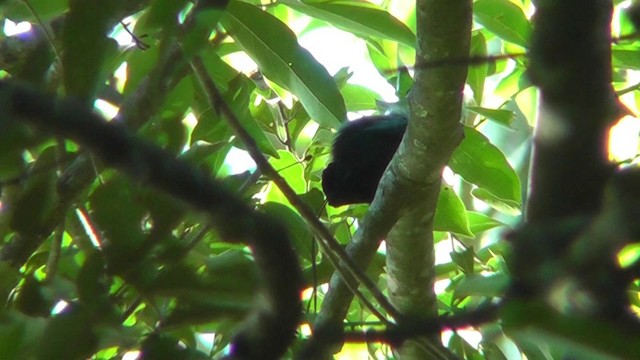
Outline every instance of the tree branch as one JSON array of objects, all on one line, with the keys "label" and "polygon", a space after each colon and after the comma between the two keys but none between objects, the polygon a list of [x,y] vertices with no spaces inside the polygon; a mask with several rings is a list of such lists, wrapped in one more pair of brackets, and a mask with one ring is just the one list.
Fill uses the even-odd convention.
[{"label": "tree branch", "polygon": [[71,100],[55,100],[45,94],[3,80],[0,84],[0,109],[4,115],[2,122],[7,123],[14,119],[23,121],[42,131],[74,140],[103,160],[105,164],[121,171],[136,181],[153,186],[206,213],[226,241],[246,243],[250,246],[262,277],[262,289],[265,299],[245,321],[232,342],[232,355],[237,358],[248,359],[256,358],[275,359],[280,357],[291,342],[301,314],[300,294],[302,281],[296,255],[290,244],[286,229],[265,215],[255,212],[243,202],[227,192],[217,183],[182,160],[177,159],[158,147],[140,140],[119,124],[106,122],[98,116],[84,109],[78,102]]},{"label": "tree branch", "polygon": [[[376,299],[383,309],[392,316],[397,316],[398,314],[378,288],[348,256],[337,241],[329,231],[319,220],[311,208],[305,203],[300,198],[284,179],[268,162],[249,133],[244,129],[233,112],[224,101],[218,89],[208,75],[201,58],[195,57],[192,63],[192,68],[206,92],[212,107],[223,114],[236,135],[245,145],[247,150],[261,172],[274,182],[292,205],[309,225],[319,239],[319,243],[324,253],[342,277],[347,282],[352,294],[355,294],[377,314],[376,310],[369,302],[357,289],[358,283],[362,284]],[[388,321],[382,317],[381,321]]]},{"label": "tree branch", "polygon": [[[405,251],[415,251],[420,260],[413,265],[420,267],[404,274],[431,279],[421,285],[422,291],[411,301],[428,296],[434,303],[431,286],[434,275],[432,258],[433,244],[431,225],[440,186],[441,173],[453,151],[462,139],[463,129],[459,122],[462,102],[462,91],[466,77],[466,66],[450,66],[427,70],[421,64],[452,59],[468,58],[471,17],[471,1],[444,2],[440,1],[419,1],[417,5],[419,50],[416,60],[416,78],[410,99],[413,114],[406,134],[397,153],[381,180],[374,200],[357,233],[347,247],[347,252],[358,265],[364,268],[368,265],[381,241],[398,220],[405,216],[398,229],[420,229],[422,236],[415,238],[415,243],[400,245],[403,240],[388,239],[395,254],[387,253],[391,260],[387,262],[392,277],[399,275],[391,269],[397,269],[394,256]],[[330,283],[330,290],[324,300],[322,309],[313,327],[321,334],[330,334],[339,328],[348,308],[352,298],[341,279],[334,274]],[[388,288],[395,293],[393,286],[409,279],[396,277]],[[445,350],[439,356],[446,357],[451,356]],[[405,308],[403,313],[413,312]],[[410,235],[406,231],[401,235]]]}]

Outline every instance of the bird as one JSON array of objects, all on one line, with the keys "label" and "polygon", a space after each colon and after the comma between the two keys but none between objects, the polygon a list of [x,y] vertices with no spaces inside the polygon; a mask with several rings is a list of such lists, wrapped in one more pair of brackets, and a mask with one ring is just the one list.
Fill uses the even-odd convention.
[{"label": "bird", "polygon": [[322,174],[322,187],[328,203],[334,207],[351,204],[369,203],[373,200],[379,181],[397,149],[403,137],[408,121],[407,117],[402,114],[381,115],[367,116],[344,124],[338,131],[332,145],[331,161],[324,170]]}]

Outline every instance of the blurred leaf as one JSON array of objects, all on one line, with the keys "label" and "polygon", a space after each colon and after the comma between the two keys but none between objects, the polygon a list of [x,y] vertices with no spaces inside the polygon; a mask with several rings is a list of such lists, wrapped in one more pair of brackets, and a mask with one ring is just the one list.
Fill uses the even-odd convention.
[{"label": "blurred leaf", "polygon": [[89,254],[78,275],[77,284],[79,298],[83,305],[91,312],[99,315],[100,317],[109,315],[110,310],[109,287],[109,283],[107,279],[106,266],[102,255],[98,252],[94,252]]},{"label": "blurred leaf", "polygon": [[174,228],[180,223],[187,210],[185,205],[174,198],[166,194],[153,189],[146,188],[140,190],[140,202],[148,211],[150,215],[153,235],[156,239],[156,242],[160,242],[164,236],[169,236]]},{"label": "blurred leaf", "polygon": [[45,317],[50,314],[52,306],[51,302],[43,295],[43,291],[46,291],[44,284],[35,279],[33,276],[27,276],[23,283],[20,287],[15,302],[16,309],[29,316],[40,316]]},{"label": "blurred leaf", "polygon": [[[3,296],[3,298],[8,299],[10,294],[14,291],[15,286],[22,277],[21,273],[13,266],[7,261],[0,261],[0,296]],[[1,337],[0,341],[2,341]]]},{"label": "blurred leaf", "polygon": [[291,236],[293,241],[293,245],[297,251],[298,255],[308,260],[311,260],[312,248],[311,249],[312,243],[315,239],[313,235],[309,230],[307,225],[299,215],[288,207],[282,204],[274,202],[266,202],[260,206],[261,211],[262,211],[276,219],[283,224],[287,224],[287,229]]},{"label": "blurred leaf", "polygon": [[511,73],[504,77],[498,84],[495,89],[495,95],[499,96],[506,99],[511,97],[530,86],[531,86],[530,82],[526,79],[525,70],[523,67],[516,66]]},{"label": "blurred leaf", "polygon": [[207,7],[199,9],[192,20],[191,26],[185,35],[181,45],[185,55],[186,59],[190,59],[201,51],[208,44],[209,38],[212,32],[216,27],[220,19],[224,12],[224,8],[215,8],[217,4],[215,2],[208,2]]},{"label": "blurred leaf", "polygon": [[220,92],[224,93],[228,91],[230,82],[238,76],[239,72],[220,58],[222,50],[207,47],[200,52],[200,55],[210,76],[218,88]]},{"label": "blurred leaf", "polygon": [[504,296],[510,282],[510,280],[505,274],[497,274],[489,276],[484,276],[476,274],[467,273],[456,286],[455,291],[456,298],[462,298],[468,296],[499,297]]},{"label": "blurred leaf", "polygon": [[640,341],[640,337],[637,331],[629,331],[603,319],[560,314],[556,310],[545,304],[533,301],[526,302],[520,301],[513,301],[503,308],[501,313],[506,334],[512,338],[545,343],[549,346],[557,346],[569,351],[575,358],[602,359],[640,359],[640,349],[637,345]]},{"label": "blurred leaf", "polygon": [[194,114],[198,121],[198,122],[192,132],[191,138],[192,146],[199,140],[203,140],[210,144],[210,145],[219,146],[229,141],[232,134],[232,131],[228,125],[210,105],[205,97],[203,92],[197,90],[195,101],[192,106],[194,107]]},{"label": "blurred leaf", "polygon": [[252,5],[237,1],[230,1],[226,13],[221,22],[225,28],[238,44],[258,65],[266,77],[295,94],[315,121],[324,126],[335,128],[346,119],[344,102],[333,79],[322,65],[317,62],[306,49],[299,46],[295,36],[287,26],[276,18]]},{"label": "blurred leaf", "polygon": [[[10,151],[0,152],[0,189],[9,182],[12,182],[18,179],[24,170],[24,160],[22,155],[22,151],[18,150]],[[2,141],[2,135],[0,135],[0,141]]]},{"label": "blurred leaf", "polygon": [[158,60],[160,47],[154,46],[144,51],[131,51],[129,56],[127,59],[127,68],[126,81],[123,92],[123,95],[127,96],[137,89],[143,80],[156,65]]},{"label": "blurred leaf", "polygon": [[[484,93],[484,86],[486,78],[488,75],[488,64],[483,63],[472,66],[470,66],[468,71],[467,82],[473,92],[474,99],[476,104],[482,104],[482,101]],[[470,48],[470,57],[487,57],[487,47],[486,40],[481,31],[474,31],[472,34]]]},{"label": "blurred leaf", "polygon": [[521,8],[508,0],[478,0],[474,2],[474,17],[477,22],[504,40],[508,41],[526,48],[532,31],[531,25]]},{"label": "blurred leaf", "polygon": [[[46,21],[67,11],[69,0],[29,0],[29,7],[25,5],[24,0],[9,0],[0,2],[3,7],[3,16],[15,22],[26,21],[32,22],[32,23],[37,21],[35,14],[44,21]],[[30,6],[33,11],[33,13],[29,8]]]},{"label": "blurred leaf", "polygon": [[56,315],[48,321],[47,325],[38,347],[38,354],[37,359],[47,360],[48,359],[86,359],[96,350],[97,342],[97,338],[93,330],[92,320],[89,313],[77,305],[70,305],[61,313]]},{"label": "blurred leaf", "polygon": [[246,253],[239,251],[229,250],[212,257],[206,261],[206,272],[208,276],[205,280],[209,281],[211,286],[220,291],[223,289],[227,291],[235,291],[239,293],[248,294],[254,293],[258,285],[258,273],[256,265]]},{"label": "blurred leaf", "polygon": [[160,335],[153,333],[146,338],[142,344],[140,359],[143,360],[204,360],[211,359],[207,355],[192,348],[186,348],[178,340],[166,335]]},{"label": "blurred leaf", "polygon": [[129,262],[127,257],[135,252],[141,244],[144,237],[142,231],[142,220],[147,210],[134,198],[134,189],[130,183],[121,177],[115,177],[100,186],[90,195],[89,199],[92,219],[104,238],[101,240],[105,241],[110,266],[117,264],[127,266]]},{"label": "blurred leaf", "polygon": [[408,96],[409,92],[413,85],[413,79],[407,67],[401,66],[398,70],[397,80],[395,85],[396,93],[402,99]]},{"label": "blurred leaf", "polygon": [[484,188],[476,188],[471,191],[472,195],[478,199],[484,202],[491,207],[499,211],[509,215],[516,216],[520,215],[522,206],[521,202],[509,199],[506,199],[496,195],[490,191]]},{"label": "blurred leaf", "polygon": [[194,94],[194,90],[191,79],[188,75],[182,79],[173,87],[159,112],[163,119],[170,118],[179,117],[180,119],[184,117],[193,101]]},{"label": "blurred leaf", "polygon": [[39,41],[34,49],[31,50],[26,56],[19,70],[15,75],[15,79],[19,79],[32,84],[37,87],[46,87],[47,75],[54,60],[54,55],[50,44],[44,41]]},{"label": "blurred leaf", "polygon": [[640,61],[639,57],[640,53],[640,49],[629,50],[627,49],[612,49],[612,56],[613,66],[627,69],[636,70],[640,70]]},{"label": "blurred leaf", "polygon": [[55,148],[51,146],[42,151],[38,157],[19,197],[16,201],[13,208],[11,222],[11,227],[16,231],[27,235],[36,236],[47,236],[50,231],[49,222],[53,213],[57,199],[55,170],[56,170]]},{"label": "blurred leaf", "polygon": [[447,346],[453,353],[462,359],[475,360],[481,360],[486,358],[478,350],[474,348],[463,338],[454,331],[451,337]]},{"label": "blurred leaf", "polygon": [[145,18],[144,25],[146,32],[154,32],[161,29],[167,31],[173,31],[177,26],[178,13],[186,6],[188,0],[154,0],[149,9],[148,16]]},{"label": "blurred leaf", "polygon": [[385,42],[377,42],[370,39],[367,42],[368,53],[372,63],[382,77],[386,79],[389,84],[395,87],[397,80],[397,74],[393,70],[397,68],[397,60],[396,62],[397,49],[389,49],[389,46],[385,46]]},{"label": "blurred leaf", "polygon": [[363,37],[373,36],[387,39],[399,42],[411,47],[415,47],[416,43],[415,35],[412,32],[406,25],[394,17],[387,11],[374,4],[366,2],[357,2],[340,0],[326,1],[313,1],[303,2],[291,0],[281,0],[280,2],[296,10],[316,18],[326,21],[339,28]]},{"label": "blurred leaf", "polygon": [[230,143],[223,143],[211,144],[203,142],[199,142],[190,146],[188,150],[185,153],[181,154],[181,157],[201,167],[205,168],[208,173],[217,174],[221,166],[222,166],[227,155],[232,146]]},{"label": "blurred leaf", "polygon": [[519,178],[500,150],[490,143],[485,136],[473,128],[465,127],[465,138],[460,145],[454,152],[449,163],[450,168],[469,182],[477,186],[473,193],[483,200],[490,200],[489,204],[493,206],[504,205],[499,210],[511,209],[510,213],[518,210],[521,205],[521,187]]},{"label": "blurred leaf", "polygon": [[110,48],[115,46],[114,40],[107,38],[107,32],[116,19],[114,17],[124,1],[120,0],[107,1],[91,0],[69,0],[69,12],[65,18],[62,41],[64,46],[63,61],[63,71],[65,88],[68,95],[76,96],[87,100],[93,98],[99,84],[104,82],[105,78],[101,79],[103,63]]},{"label": "blurred leaf", "polygon": [[0,352],[3,360],[15,360],[30,359],[34,358],[34,354],[39,348],[41,344],[40,340],[42,337],[47,321],[43,318],[27,316],[9,309],[0,312]]}]

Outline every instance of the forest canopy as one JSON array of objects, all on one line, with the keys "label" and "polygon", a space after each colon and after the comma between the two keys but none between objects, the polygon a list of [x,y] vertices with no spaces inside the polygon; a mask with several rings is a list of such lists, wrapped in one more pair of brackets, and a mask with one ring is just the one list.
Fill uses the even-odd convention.
[{"label": "forest canopy", "polygon": [[[424,0],[410,1],[291,0],[129,1],[65,0],[0,0],[3,27],[0,49],[0,293],[6,304],[0,312],[0,359],[324,359],[328,358],[495,359],[640,358],[640,283],[638,133],[640,6],[634,1],[586,0]],[[354,201],[331,201],[326,179],[357,180],[343,188]],[[334,178],[322,174],[333,164]],[[366,187],[363,196],[350,196]]]}]

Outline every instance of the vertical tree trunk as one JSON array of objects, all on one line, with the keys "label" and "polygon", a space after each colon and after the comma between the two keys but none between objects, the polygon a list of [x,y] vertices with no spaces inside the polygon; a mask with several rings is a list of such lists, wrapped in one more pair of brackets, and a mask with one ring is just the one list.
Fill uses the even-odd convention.
[{"label": "vertical tree trunk", "polygon": [[[401,217],[387,238],[387,267],[389,296],[393,305],[405,316],[411,319],[433,317],[437,315],[437,305],[433,286],[435,278],[434,263],[433,218],[441,183],[441,174],[453,151],[463,137],[463,129],[460,122],[463,94],[468,67],[456,65],[469,54],[472,12],[472,1],[463,0],[452,1],[430,0],[418,0],[416,6],[418,39],[415,81],[410,97],[412,114],[407,133],[398,153],[399,161],[392,164],[392,170],[400,178],[405,178],[410,182],[418,185],[421,191],[412,195],[415,200],[411,202],[407,212]],[[445,351],[439,355],[433,354],[433,347],[424,344],[439,344],[438,335],[430,338],[406,342],[398,351],[398,355],[404,359],[445,358],[449,356]],[[429,67],[429,62],[437,61],[446,63],[450,58],[451,66]]]},{"label": "vertical tree trunk", "polygon": [[610,0],[570,0],[562,1],[542,0],[536,2],[537,10],[534,18],[535,30],[531,41],[530,76],[535,85],[539,86],[541,94],[541,109],[534,136],[534,147],[531,170],[530,195],[527,208],[527,220],[531,222],[596,212],[601,205],[603,188],[611,173],[611,167],[607,161],[607,138],[609,126],[618,113],[616,98],[611,85],[611,51],[610,24],[613,4]]}]

